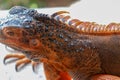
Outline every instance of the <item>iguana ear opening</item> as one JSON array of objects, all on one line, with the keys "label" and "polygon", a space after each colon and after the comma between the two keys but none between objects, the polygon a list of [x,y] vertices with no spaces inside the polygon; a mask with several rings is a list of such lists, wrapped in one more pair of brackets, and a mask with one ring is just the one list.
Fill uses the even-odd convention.
[{"label": "iguana ear opening", "polygon": [[41,46],[41,44],[39,40],[37,39],[31,39],[29,42],[30,47],[36,48]]}]

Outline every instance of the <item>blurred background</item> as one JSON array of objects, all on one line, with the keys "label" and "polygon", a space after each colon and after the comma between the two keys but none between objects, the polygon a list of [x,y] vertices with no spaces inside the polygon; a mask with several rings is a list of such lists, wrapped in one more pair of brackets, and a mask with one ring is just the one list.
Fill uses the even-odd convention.
[{"label": "blurred background", "polygon": [[8,9],[12,7],[12,6],[21,5],[19,6],[24,6],[30,8],[41,8],[45,7],[43,8],[48,7],[62,7],[69,6],[79,0],[0,0],[0,8],[1,10],[6,9]]}]

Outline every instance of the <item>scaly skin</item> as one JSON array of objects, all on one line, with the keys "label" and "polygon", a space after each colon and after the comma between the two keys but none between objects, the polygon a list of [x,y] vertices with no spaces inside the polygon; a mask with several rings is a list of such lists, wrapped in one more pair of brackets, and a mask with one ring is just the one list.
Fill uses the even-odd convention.
[{"label": "scaly skin", "polygon": [[[64,11],[58,12],[50,16],[46,15],[47,14],[38,13],[37,11],[29,9],[22,7],[14,7],[9,11],[10,15],[6,20],[1,21],[0,30],[0,42],[12,48],[21,52],[26,55],[29,59],[34,61],[37,62],[43,62],[45,71],[46,77],[47,80],[71,80],[72,77],[73,79],[74,80],[99,80],[99,76],[98,79],[96,77],[96,75],[101,74],[108,74],[118,76],[120,76],[120,69],[119,71],[120,63],[120,48],[119,50],[120,45],[119,24],[113,23],[110,24],[106,26],[104,25],[99,25],[95,23],[87,22],[83,22],[76,19],[71,20],[68,24],[64,22],[67,21],[71,17],[60,15],[63,13],[68,13]],[[57,19],[59,20],[55,20],[56,16],[58,16]]]}]

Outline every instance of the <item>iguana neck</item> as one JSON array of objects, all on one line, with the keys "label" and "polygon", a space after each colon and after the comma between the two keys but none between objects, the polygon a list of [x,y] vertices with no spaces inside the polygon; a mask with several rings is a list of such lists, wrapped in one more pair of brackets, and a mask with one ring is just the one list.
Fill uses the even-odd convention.
[{"label": "iguana neck", "polygon": [[83,51],[84,51],[85,48],[91,48],[93,47],[90,40],[89,39],[87,35],[83,35],[78,32],[78,30],[73,28],[73,26],[69,26],[66,24],[56,20],[55,19],[44,16],[45,17],[41,17],[37,18],[39,17],[36,18],[40,21],[41,24],[42,22],[43,26],[41,30],[42,30],[40,39],[42,42],[42,44],[48,47],[54,51],[56,52],[65,53],[79,53]]}]

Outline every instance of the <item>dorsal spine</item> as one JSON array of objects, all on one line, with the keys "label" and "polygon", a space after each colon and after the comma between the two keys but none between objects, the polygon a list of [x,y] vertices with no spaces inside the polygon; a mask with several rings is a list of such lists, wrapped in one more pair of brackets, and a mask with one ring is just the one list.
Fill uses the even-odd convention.
[{"label": "dorsal spine", "polygon": [[55,19],[67,24],[68,26],[73,27],[78,30],[79,30],[80,33],[87,34],[96,34],[94,35],[101,34],[115,34],[113,33],[119,34],[120,32],[120,24],[116,23],[111,23],[107,25],[100,25],[94,22],[87,22],[81,21],[77,19],[73,19],[68,15],[62,15],[64,14],[68,13],[66,14],[70,13],[66,11],[60,11],[58,12],[57,12],[51,15],[51,17],[55,18]]}]

